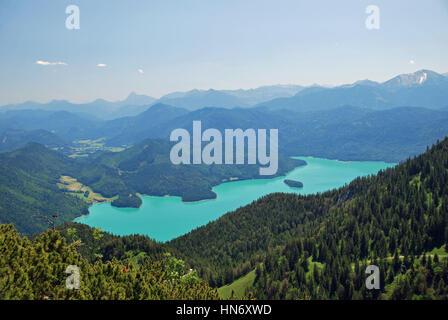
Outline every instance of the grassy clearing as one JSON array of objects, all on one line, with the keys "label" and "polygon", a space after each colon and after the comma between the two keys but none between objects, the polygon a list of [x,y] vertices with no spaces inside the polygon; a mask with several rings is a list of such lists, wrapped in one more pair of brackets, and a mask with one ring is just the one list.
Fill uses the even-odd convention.
[{"label": "grassy clearing", "polygon": [[108,202],[112,201],[117,197],[109,198],[103,197],[101,194],[93,192],[93,190],[89,187],[84,185],[76,180],[76,179],[69,176],[60,176],[60,183],[57,183],[58,187],[68,192],[69,193],[82,199],[89,203],[102,202]]},{"label": "grassy clearing", "polygon": [[320,271],[324,266],[325,265],[319,262],[314,262],[312,259],[312,257],[310,257],[307,259],[308,263],[308,270],[306,274],[306,277],[312,277],[313,275],[314,268],[318,268]]},{"label": "grassy clearing", "polygon": [[221,298],[226,299],[230,298],[232,294],[232,290],[233,290],[235,299],[236,298],[241,298],[245,296],[246,290],[246,289],[251,287],[252,286],[255,279],[256,274],[255,273],[255,269],[244,276],[236,280],[230,284],[219,288],[218,291],[221,297]]}]

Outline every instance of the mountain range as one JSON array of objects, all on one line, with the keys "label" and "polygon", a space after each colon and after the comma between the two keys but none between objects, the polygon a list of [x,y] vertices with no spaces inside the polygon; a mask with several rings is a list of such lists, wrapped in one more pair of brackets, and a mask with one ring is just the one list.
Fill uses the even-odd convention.
[{"label": "mountain range", "polygon": [[308,111],[312,111],[323,110],[345,105],[350,105],[370,108],[376,110],[382,110],[396,107],[407,106],[424,107],[434,109],[440,109],[448,106],[448,77],[429,70],[421,70],[411,74],[402,74],[382,83],[373,82],[368,80],[358,81],[352,84],[330,88],[318,87],[311,87],[303,89],[293,97],[285,98],[280,98],[258,104],[258,106],[263,106],[274,110],[282,109]]},{"label": "mountain range", "polygon": [[0,111],[34,109],[57,111],[68,111],[74,113],[82,113],[105,120],[137,115],[147,109],[152,104],[162,103],[186,109],[191,111],[207,107],[215,107],[232,108],[237,107],[246,108],[256,106],[264,106],[271,109],[289,109],[306,111],[321,110],[346,105],[358,106],[372,108],[377,110],[403,106],[413,106],[437,109],[447,107],[448,89],[448,73],[442,74],[429,70],[420,70],[410,74],[402,74],[382,83],[369,80],[363,80],[357,81],[352,84],[333,87],[314,85],[307,87],[296,85],[281,85],[265,86],[253,89],[225,90],[193,90],[186,92],[173,92],[156,99],[149,96],[132,93],[124,100],[114,102],[98,99],[92,102],[81,104],[76,104],[63,100],[54,100],[46,104],[29,101],[21,104],[11,104],[0,107]]},{"label": "mountain range", "polygon": [[301,86],[289,85],[275,85],[273,86],[267,86],[246,90],[193,90],[186,92],[176,92],[168,94],[158,99],[149,96],[137,94],[133,92],[125,99],[121,101],[112,102],[102,99],[98,99],[92,102],[80,104],[75,104],[65,100],[54,100],[46,104],[29,101],[21,104],[13,104],[0,106],[0,112],[11,110],[33,110],[38,109],[52,111],[68,111],[77,114],[89,115],[99,119],[108,120],[123,117],[134,116],[142,112],[151,105],[161,103],[183,108],[190,110],[194,110],[210,106],[216,106],[228,108],[239,107],[249,107],[257,103],[280,97],[291,97],[303,88]]},{"label": "mountain range", "polygon": [[36,110],[59,111],[65,111],[80,115],[81,115],[103,119],[111,119],[133,115],[135,115],[145,110],[147,106],[153,103],[156,99],[152,97],[144,95],[139,95],[133,92],[128,97],[121,101],[112,102],[102,99],[98,99],[93,102],[76,104],[65,100],[53,100],[48,103],[39,103],[30,101],[20,104],[11,104],[0,107],[0,112],[12,110]]}]

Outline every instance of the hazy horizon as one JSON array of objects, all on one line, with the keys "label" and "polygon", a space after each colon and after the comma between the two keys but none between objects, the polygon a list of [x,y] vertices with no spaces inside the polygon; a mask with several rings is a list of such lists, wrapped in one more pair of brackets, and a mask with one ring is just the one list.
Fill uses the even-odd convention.
[{"label": "hazy horizon", "polygon": [[[89,103],[93,102],[97,100],[104,100],[108,102],[117,102],[125,100],[132,94],[143,95],[154,98],[158,100],[164,97],[165,95],[175,93],[183,93],[192,91],[196,90],[201,91],[207,91],[211,90],[222,91],[229,90],[233,91],[240,90],[252,90],[264,87],[283,86],[296,86],[307,87],[318,86],[331,88],[346,85],[352,84],[357,81],[369,80],[380,83],[384,82],[392,78],[388,78],[380,81],[373,79],[365,78],[356,80],[350,83],[343,83],[335,85],[331,84],[323,83],[314,83],[309,85],[295,84],[272,84],[262,85],[258,87],[242,88],[192,88],[188,90],[184,91],[177,90],[168,92],[160,96],[155,96],[149,93],[132,91],[127,94],[121,98],[115,100],[109,99],[106,97],[97,97],[92,100],[78,101],[74,101],[67,99],[55,99],[57,98],[42,101],[32,100],[26,100],[15,102],[8,103],[0,105],[0,107],[8,105],[18,105],[23,103],[32,102],[43,104],[46,104],[55,101],[66,101],[73,104],[80,104]],[[434,70],[430,70],[442,75],[448,74],[448,72],[439,72]],[[410,73],[417,72],[423,70],[428,70],[430,69],[423,68]]]}]

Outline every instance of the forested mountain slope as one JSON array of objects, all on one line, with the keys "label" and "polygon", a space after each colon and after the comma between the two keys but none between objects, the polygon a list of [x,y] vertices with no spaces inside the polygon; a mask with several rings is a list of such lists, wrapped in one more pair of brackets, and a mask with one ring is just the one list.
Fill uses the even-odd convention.
[{"label": "forested mountain slope", "polygon": [[30,234],[43,231],[48,227],[47,223],[34,216],[38,214],[49,216],[57,212],[59,221],[68,221],[87,212],[87,203],[79,198],[67,194],[58,188],[57,183],[61,175],[73,175],[79,170],[79,166],[73,161],[54,151],[49,150],[37,143],[31,143],[20,149],[9,153],[0,154],[0,223],[13,223],[20,232]]}]

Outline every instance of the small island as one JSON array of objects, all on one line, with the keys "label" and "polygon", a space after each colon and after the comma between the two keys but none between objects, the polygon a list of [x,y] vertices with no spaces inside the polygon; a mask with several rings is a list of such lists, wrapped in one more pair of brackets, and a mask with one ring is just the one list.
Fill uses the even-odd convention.
[{"label": "small island", "polygon": [[303,188],[303,183],[299,181],[284,179],[286,180],[282,181],[290,187],[299,188]]},{"label": "small island", "polygon": [[134,208],[138,208],[141,206],[142,202],[141,198],[134,194],[128,194],[130,195],[124,194],[119,194],[117,198],[111,203],[112,206],[122,208],[127,207]]}]

